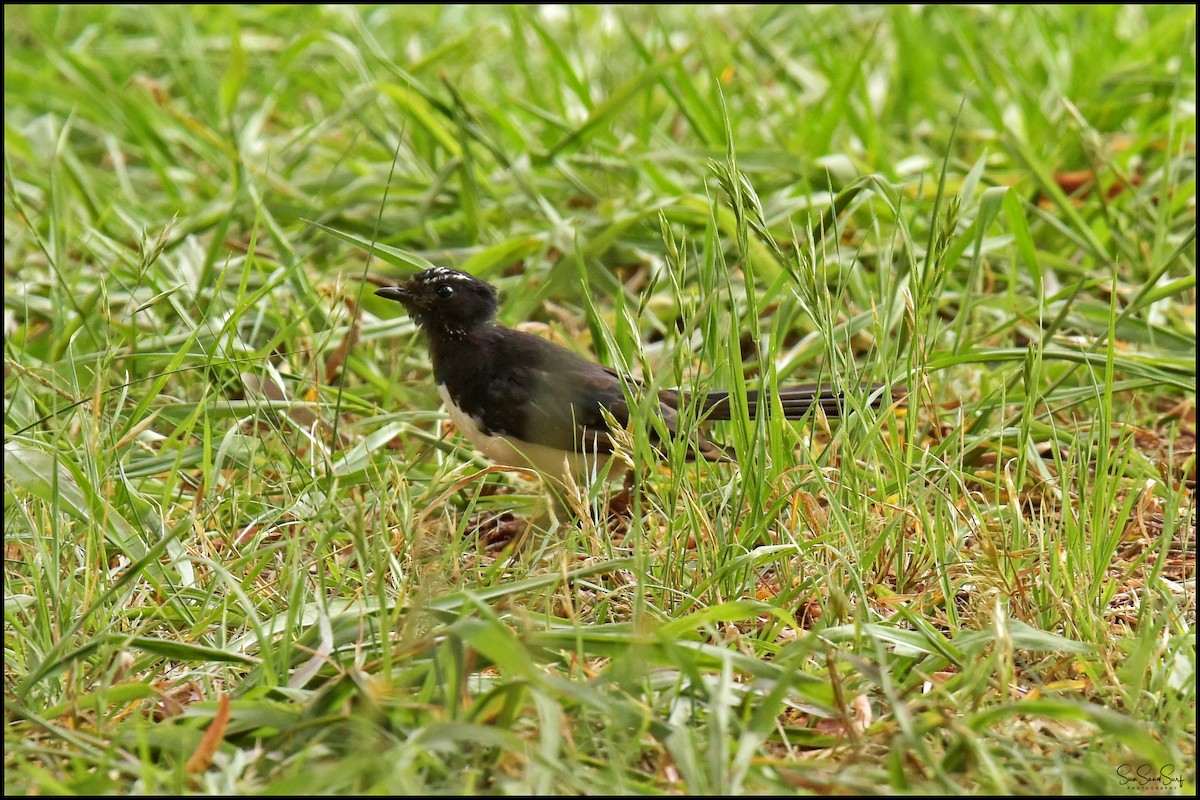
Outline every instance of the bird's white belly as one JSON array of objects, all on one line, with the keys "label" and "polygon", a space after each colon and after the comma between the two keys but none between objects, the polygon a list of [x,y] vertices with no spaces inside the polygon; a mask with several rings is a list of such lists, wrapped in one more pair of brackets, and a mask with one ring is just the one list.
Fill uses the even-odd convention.
[{"label": "bird's white belly", "polygon": [[452,420],[459,431],[489,460],[500,465],[534,469],[560,482],[566,471],[570,471],[577,483],[584,484],[594,477],[609,458],[609,454],[590,454],[566,453],[559,449],[510,437],[483,433],[481,421],[466,412],[454,403],[445,385],[437,384],[437,390]]}]

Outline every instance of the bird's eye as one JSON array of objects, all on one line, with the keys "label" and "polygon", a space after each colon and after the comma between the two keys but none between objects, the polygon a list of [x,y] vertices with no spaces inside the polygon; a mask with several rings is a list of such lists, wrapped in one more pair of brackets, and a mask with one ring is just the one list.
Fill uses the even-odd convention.
[{"label": "bird's eye", "polygon": [[436,293],[439,298],[445,299],[451,297],[455,292],[454,287],[448,284],[441,284],[436,288]]}]

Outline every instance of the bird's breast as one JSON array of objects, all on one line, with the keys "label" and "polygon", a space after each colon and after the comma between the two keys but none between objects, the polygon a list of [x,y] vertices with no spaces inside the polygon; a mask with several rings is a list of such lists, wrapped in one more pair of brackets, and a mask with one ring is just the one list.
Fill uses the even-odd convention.
[{"label": "bird's breast", "polygon": [[595,454],[577,453],[526,441],[508,434],[489,432],[480,417],[470,414],[456,402],[445,384],[439,382],[437,389],[451,419],[460,433],[469,441],[489,460],[499,465],[523,468],[532,468],[562,484],[565,471],[570,471],[576,482],[582,484],[595,477],[608,458],[608,454],[603,453]]}]

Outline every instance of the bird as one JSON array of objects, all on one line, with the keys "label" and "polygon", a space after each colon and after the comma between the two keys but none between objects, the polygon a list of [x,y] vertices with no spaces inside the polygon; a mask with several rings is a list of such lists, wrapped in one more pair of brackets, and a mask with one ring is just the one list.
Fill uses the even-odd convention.
[{"label": "bird", "polygon": [[[486,458],[499,465],[535,470],[565,488],[568,471],[576,482],[607,460],[615,450],[609,423],[628,426],[631,414],[624,386],[639,387],[639,383],[546,338],[505,326],[496,319],[500,299],[496,287],[464,271],[431,266],[402,283],[378,288],[374,294],[400,303],[426,337],[436,388],[456,427]],[[800,419],[818,406],[828,419],[843,416],[847,411],[844,394],[828,384],[804,384],[776,391],[785,419]],[[677,435],[680,403],[695,402],[699,420],[730,420],[735,408],[727,391],[711,392],[696,398],[675,389],[658,392],[658,410],[670,435]],[[688,457],[715,461],[731,461],[731,453],[698,431],[688,432]],[[766,398],[749,389],[745,397],[752,418]],[[865,404],[878,407],[883,393],[873,386]]]}]

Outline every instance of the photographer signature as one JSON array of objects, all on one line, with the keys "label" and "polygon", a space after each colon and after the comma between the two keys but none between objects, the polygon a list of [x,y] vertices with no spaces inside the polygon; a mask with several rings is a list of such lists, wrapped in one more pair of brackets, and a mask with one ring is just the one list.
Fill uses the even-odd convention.
[{"label": "photographer signature", "polygon": [[1143,763],[1134,768],[1131,764],[1122,764],[1117,767],[1116,772],[1121,781],[1121,786],[1127,786],[1133,783],[1142,788],[1150,787],[1177,788],[1182,786],[1184,778],[1175,774],[1175,764],[1166,764],[1156,769],[1151,764]]}]

